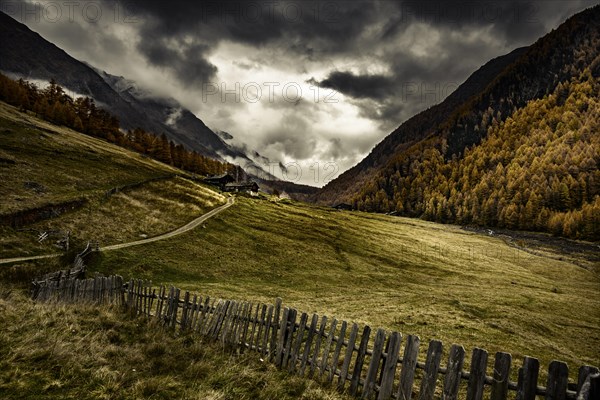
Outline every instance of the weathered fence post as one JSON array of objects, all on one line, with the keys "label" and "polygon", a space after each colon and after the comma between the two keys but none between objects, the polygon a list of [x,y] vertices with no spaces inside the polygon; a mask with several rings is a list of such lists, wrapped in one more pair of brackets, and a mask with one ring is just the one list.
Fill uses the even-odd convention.
[{"label": "weathered fence post", "polygon": [[328,367],[328,363],[327,363],[330,351],[335,335],[337,324],[337,320],[334,318],[329,329],[330,329],[327,338],[323,353],[322,360],[320,367],[319,376],[319,380],[323,380],[322,379]]},{"label": "weathered fence post", "polygon": [[463,346],[452,345],[448,359],[448,363],[445,376],[443,389],[442,400],[456,400],[458,397],[458,393],[461,377],[465,353]]},{"label": "weathered fence post", "polygon": [[552,361],[550,364],[547,380],[546,389],[546,393],[545,400],[566,400],[566,395],[568,383],[568,367],[565,363],[557,361]]},{"label": "weathered fence post", "polygon": [[293,334],[295,330],[295,326],[297,314],[297,311],[294,309],[290,309],[288,315],[289,320],[288,323],[287,331],[285,337],[285,345],[284,349],[283,360],[281,364],[281,369],[287,369],[289,360],[292,348],[293,338]]},{"label": "weathered fence post", "polygon": [[338,381],[338,390],[343,391],[348,375],[349,368],[353,353],[355,349],[355,344],[358,332],[358,325],[354,322],[352,328],[348,342],[344,359],[342,365],[340,375]]},{"label": "weathered fence post", "polygon": [[576,400],[597,400],[600,396],[600,373],[598,373],[596,368],[596,372],[589,374],[581,386]]},{"label": "weathered fence post", "polygon": [[265,322],[265,327],[262,339],[261,352],[260,352],[263,358],[266,358],[269,352],[270,346],[269,340],[271,337],[270,333],[272,322],[274,307],[273,305],[269,305],[267,312],[267,316]]},{"label": "weathered fence post", "polygon": [[185,331],[187,326],[188,321],[189,307],[190,294],[187,290],[184,295],[184,298],[182,308],[181,324],[180,329],[181,332]]},{"label": "weathered fence post", "polygon": [[590,366],[583,366],[579,368],[578,375],[577,391],[579,396],[579,394],[583,387],[583,386],[587,379],[589,375],[597,374],[599,372],[598,368]]},{"label": "weathered fence post", "polygon": [[302,313],[300,322],[298,330],[297,329],[296,339],[292,348],[290,358],[288,362],[289,364],[289,371],[294,373],[298,359],[298,355],[300,350],[308,317],[307,313]]},{"label": "weathered fence post", "polygon": [[506,353],[498,352],[495,357],[493,380],[490,400],[506,400],[508,395],[509,383],[509,377],[512,358],[510,354]]},{"label": "weathered fence post", "polygon": [[535,400],[539,369],[539,362],[536,358],[525,357],[522,368],[519,371],[519,379],[516,400]]},{"label": "weathered fence post", "polygon": [[307,338],[305,344],[304,351],[301,359],[300,372],[299,370],[300,376],[304,376],[307,364],[310,356],[310,352],[312,347],[312,343],[315,333],[318,321],[318,314],[313,314],[308,332]]},{"label": "weathered fence post", "polygon": [[391,398],[393,391],[393,386],[398,360],[401,343],[401,334],[393,331],[388,342],[388,350],[387,355],[385,358],[385,363],[382,370],[382,378],[381,385],[378,397],[378,400],[387,400]]},{"label": "weathered fence post", "polygon": [[274,314],[272,324],[272,330],[270,344],[269,360],[272,361],[276,358],[278,339],[278,328],[279,330],[281,325],[280,320],[280,316],[282,304],[282,298],[276,298],[275,303]]},{"label": "weathered fence post", "polygon": [[326,316],[323,316],[321,320],[319,331],[317,333],[317,337],[315,342],[315,346],[309,370],[308,376],[313,377],[318,367],[318,359],[321,347],[321,344],[324,337],[326,325],[328,320]]},{"label": "weathered fence post", "polygon": [[368,325],[363,328],[363,331],[359,346],[358,348],[353,371],[350,383],[350,389],[349,391],[350,395],[355,396],[357,395],[365,357],[369,340],[370,339],[371,329]]},{"label": "weathered fence post", "polygon": [[342,320],[342,325],[340,330],[340,334],[336,340],[336,345],[332,359],[329,372],[328,381],[329,384],[332,384],[335,376],[337,372],[337,366],[338,366],[342,348],[344,344],[345,336],[347,328],[347,322]]},{"label": "weathered fence post", "polygon": [[441,358],[443,347],[442,342],[433,339],[430,343],[425,364],[423,380],[422,379],[419,395],[419,400],[432,400],[434,395]]},{"label": "weathered fence post", "polygon": [[418,357],[420,343],[420,339],[418,336],[408,335],[407,342],[404,353],[400,378],[400,384],[397,396],[398,400],[410,400],[412,397],[412,390],[416,366]]},{"label": "weathered fence post", "polygon": [[285,342],[287,327],[289,316],[289,309],[285,306],[283,313],[280,323],[279,332],[276,350],[275,357],[275,363],[276,367],[280,368],[282,367],[283,357]]},{"label": "weathered fence post", "polygon": [[488,353],[484,349],[475,348],[472,353],[471,362],[470,374],[467,393],[467,400],[482,400],[483,396],[484,385],[486,373]]},{"label": "weathered fence post", "polygon": [[384,348],[385,342],[385,330],[379,328],[376,333],[371,358],[364,383],[362,394],[362,399],[368,399],[374,391],[376,383],[377,375],[379,370]]}]

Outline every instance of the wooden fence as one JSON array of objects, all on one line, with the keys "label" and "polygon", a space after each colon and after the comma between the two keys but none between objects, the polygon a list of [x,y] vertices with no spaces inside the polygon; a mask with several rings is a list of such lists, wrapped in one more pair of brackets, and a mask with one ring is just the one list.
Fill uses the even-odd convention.
[{"label": "wooden fence", "polygon": [[[170,329],[199,334],[240,350],[258,352],[262,358],[275,364],[278,368],[328,384],[355,397],[366,399],[430,400],[434,399],[501,400],[507,399],[534,400],[538,396],[550,400],[591,400],[597,398],[600,379],[597,367],[583,366],[578,369],[576,383],[568,383],[569,369],[565,363],[557,361],[550,362],[546,382],[539,383],[540,362],[534,358],[526,356],[517,371],[517,382],[511,381],[511,369],[515,367],[510,353],[497,352],[492,359],[484,349],[475,348],[468,360],[463,346],[455,345],[450,346],[446,365],[442,365],[443,343],[434,339],[428,343],[424,361],[418,357],[423,348],[419,336],[407,335],[378,329],[374,332],[368,325],[361,328],[356,324],[299,312],[293,308],[283,307],[280,298],[273,304],[258,304],[204,297],[172,287],[153,287],[146,281],[132,280],[124,285],[120,276],[58,284],[53,294],[40,296],[40,300],[53,299],[67,301],[81,300],[122,304],[133,314],[155,319]],[[462,367],[469,364],[468,371]]]},{"label": "wooden fence", "polygon": [[125,304],[123,300],[124,293],[123,286],[123,279],[119,276],[111,276],[109,277],[97,276],[96,277],[87,279],[69,279],[67,278],[56,281],[49,281],[46,285],[40,286],[35,295],[34,300],[41,302],[84,303],[99,304],[113,304],[118,305]]},{"label": "wooden fence", "polygon": [[59,289],[63,290],[65,285],[76,285],[74,281],[78,281],[85,278],[86,270],[86,266],[84,262],[84,257],[94,251],[98,251],[99,246],[98,242],[91,242],[90,240],[84,250],[76,255],[73,264],[72,268],[51,273],[45,275],[37,278],[32,281],[31,296],[33,300],[39,300],[46,301],[49,299],[38,299],[41,292],[46,297],[50,296]]}]

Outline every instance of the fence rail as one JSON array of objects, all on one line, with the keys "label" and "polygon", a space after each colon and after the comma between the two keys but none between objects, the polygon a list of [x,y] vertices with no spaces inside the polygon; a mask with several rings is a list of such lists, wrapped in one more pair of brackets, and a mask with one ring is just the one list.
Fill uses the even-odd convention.
[{"label": "fence rail", "polygon": [[[67,280],[45,288],[37,299],[41,301],[86,301],[122,304],[133,314],[155,319],[170,329],[196,333],[244,351],[254,351],[281,369],[331,385],[355,397],[383,400],[395,399],[402,400],[431,400],[435,397],[450,400],[465,398],[469,400],[504,400],[510,397],[519,400],[533,400],[540,396],[548,400],[589,400],[597,398],[600,376],[596,367],[584,366],[578,369],[576,383],[569,384],[569,368],[564,362],[554,361],[550,362],[546,381],[539,384],[540,362],[535,358],[525,357],[518,371],[518,382],[511,381],[511,368],[515,368],[510,353],[498,352],[492,358],[484,349],[474,348],[469,360],[463,347],[455,344],[450,347],[446,364],[442,367],[443,343],[434,339],[427,344],[425,362],[419,361],[420,350],[424,350],[419,337],[378,329],[374,332],[370,327],[313,314],[301,313],[293,308],[283,306],[280,298],[272,304],[241,302],[205,297],[172,287],[153,287],[149,281],[132,280],[125,284],[120,276],[84,280]],[[468,362],[468,370],[462,368]]]}]

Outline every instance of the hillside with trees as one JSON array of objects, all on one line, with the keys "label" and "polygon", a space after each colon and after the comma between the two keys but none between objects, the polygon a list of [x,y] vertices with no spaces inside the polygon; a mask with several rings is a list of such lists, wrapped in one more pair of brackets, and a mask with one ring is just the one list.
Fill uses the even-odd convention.
[{"label": "hillside with trees", "polygon": [[486,138],[479,145],[466,149],[464,157],[445,160],[443,155],[448,143],[446,139],[433,138],[395,157],[385,169],[353,199],[353,206],[358,210],[385,212],[393,211],[438,222],[468,224],[550,232],[572,238],[600,239],[600,98],[600,82],[587,71],[580,78],[558,86],[554,93],[539,100],[532,101],[503,122],[491,121]]},{"label": "hillside with trees", "polygon": [[600,5],[573,17],[530,47],[492,61],[475,73],[444,102],[412,118],[381,142],[365,160],[326,186],[316,197],[317,202],[328,204],[344,201],[352,203],[356,209],[375,212],[388,212],[442,222],[545,231],[574,238],[598,239],[599,191],[600,144],[598,140],[598,101],[600,69]]},{"label": "hillside with trees", "polygon": [[190,172],[205,175],[217,174],[227,172],[235,174],[237,169],[238,175],[245,176],[244,172],[239,167],[201,155],[194,151],[190,151],[180,144],[176,144],[167,138],[165,134],[157,135],[138,128],[122,132],[118,118],[96,105],[93,99],[86,97],[73,98],[65,93],[64,89],[53,80],[47,88],[40,90],[36,85],[21,79],[15,81],[0,73],[0,100],[17,107],[24,111],[32,111],[39,117],[55,124],[65,126],[88,135],[104,139],[109,142],[138,152],[165,163]]}]

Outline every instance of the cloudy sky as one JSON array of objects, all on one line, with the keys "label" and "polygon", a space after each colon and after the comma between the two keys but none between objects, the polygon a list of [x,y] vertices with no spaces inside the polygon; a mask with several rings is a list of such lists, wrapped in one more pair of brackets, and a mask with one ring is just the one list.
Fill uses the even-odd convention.
[{"label": "cloudy sky", "polygon": [[141,87],[177,99],[213,129],[230,132],[235,139],[275,161],[294,166],[289,172],[288,179],[318,186],[357,163],[383,138],[412,115],[442,100],[473,72],[490,59],[532,43],[573,14],[598,2],[589,0],[515,0],[495,1],[433,0],[296,0],[202,1],[172,0],[22,1],[0,0],[1,8],[75,57],[113,74],[136,80]]}]

